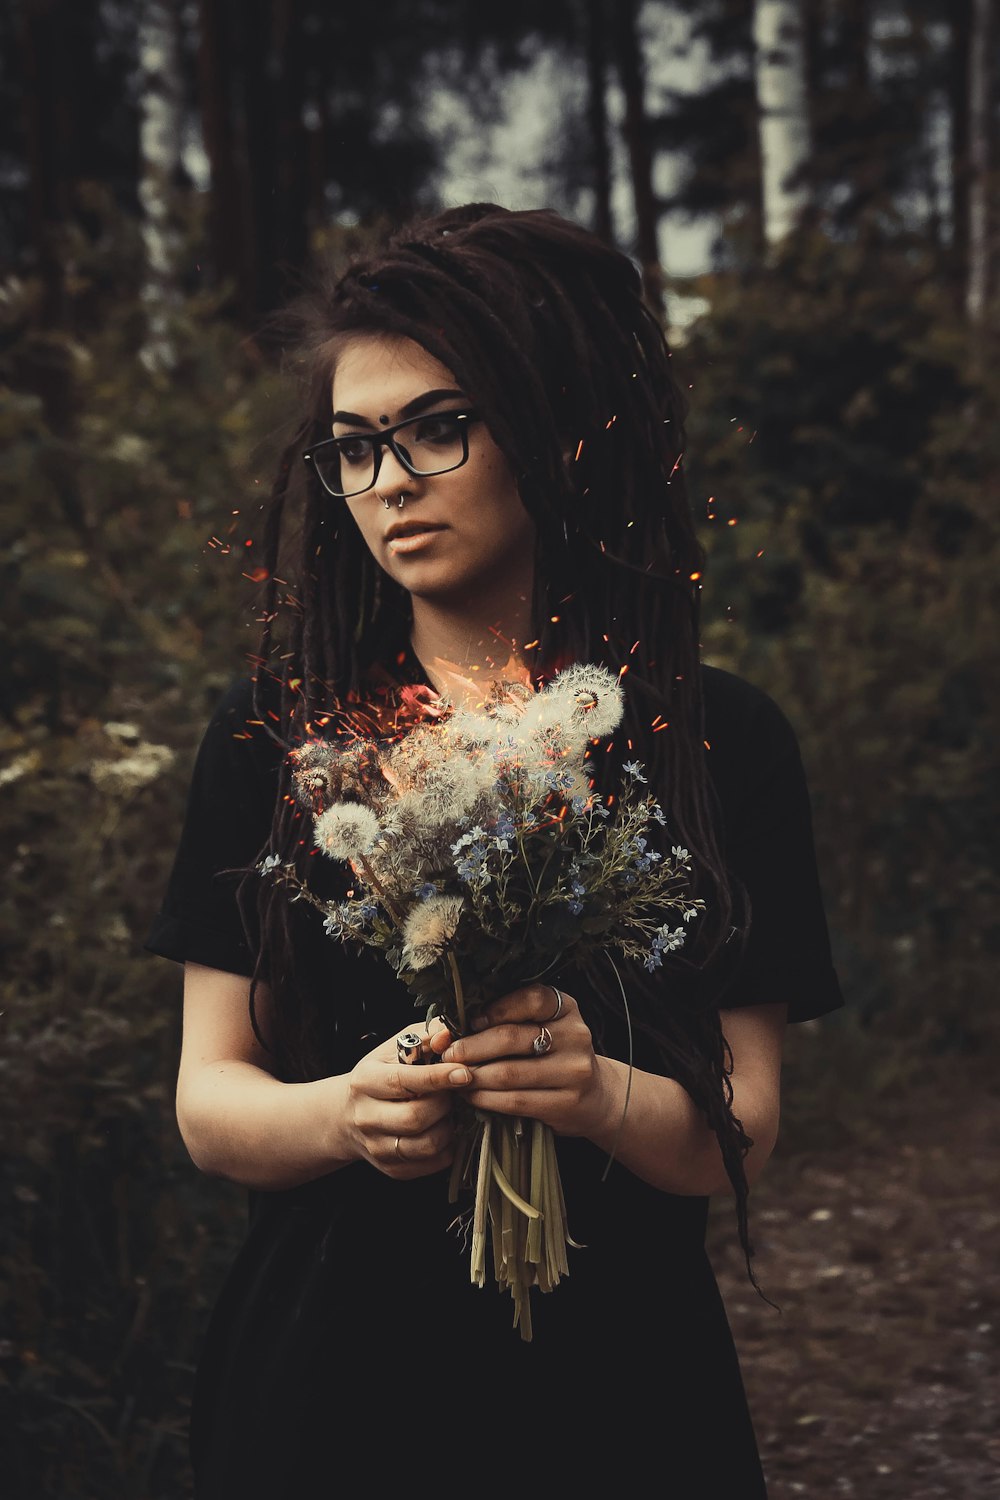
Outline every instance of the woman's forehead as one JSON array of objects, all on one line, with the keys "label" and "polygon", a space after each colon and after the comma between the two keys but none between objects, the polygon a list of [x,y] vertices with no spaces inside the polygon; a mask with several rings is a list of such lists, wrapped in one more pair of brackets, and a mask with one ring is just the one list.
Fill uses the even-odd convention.
[{"label": "woman's forehead", "polygon": [[332,381],[332,400],[334,408],[347,408],[361,412],[366,404],[399,405],[425,390],[437,387],[459,389],[454,373],[421,345],[406,337],[376,333],[360,333],[347,340],[337,354]]}]

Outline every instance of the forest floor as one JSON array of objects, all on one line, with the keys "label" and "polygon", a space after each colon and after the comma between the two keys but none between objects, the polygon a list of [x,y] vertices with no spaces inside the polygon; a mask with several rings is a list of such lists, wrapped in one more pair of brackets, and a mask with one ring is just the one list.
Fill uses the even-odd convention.
[{"label": "forest floor", "polygon": [[732,1205],[718,1200],[712,1209],[709,1245],[733,1328],[772,1500],[841,1500],[997,1500],[1000,1485],[1000,1099],[985,1092],[973,1065],[963,1083],[908,1089],[904,1101],[883,1108],[876,1126],[848,1145],[796,1154],[781,1143],[751,1197],[757,1280],[780,1313],[768,1306],[748,1284],[732,1226]]}]

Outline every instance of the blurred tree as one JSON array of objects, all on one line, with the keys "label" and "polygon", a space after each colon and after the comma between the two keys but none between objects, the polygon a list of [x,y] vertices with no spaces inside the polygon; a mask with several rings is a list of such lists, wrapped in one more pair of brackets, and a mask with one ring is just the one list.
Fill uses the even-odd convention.
[{"label": "blurred tree", "polygon": [[808,199],[803,173],[810,155],[806,58],[800,0],[755,0],[753,29],[755,49],[755,74],[759,119],[763,235],[768,246],[774,246],[799,224]]},{"label": "blurred tree", "polygon": [[636,253],[643,275],[647,296],[655,312],[662,318],[664,277],[659,255],[658,232],[660,213],[653,186],[653,156],[645,88],[645,66],[638,24],[639,0],[622,0],[613,6],[615,57],[624,100],[623,130],[628,156],[636,222]]},{"label": "blurred tree", "polygon": [[991,0],[973,0],[969,33],[968,152],[968,270],[965,301],[968,318],[975,324],[981,323],[985,315],[992,268],[990,233],[990,178],[992,125],[996,117],[996,109],[991,110],[991,94],[995,81],[994,41],[995,21]]},{"label": "blurred tree", "polygon": [[172,210],[182,181],[183,109],[184,96],[176,0],[144,0],[140,10],[138,45],[142,81],[140,111],[140,177],[139,191],[146,270],[143,294],[147,318],[147,339],[140,356],[149,368],[169,370],[175,359],[168,332],[168,309],[176,300],[175,279],[179,237]]},{"label": "blurred tree", "polygon": [[607,28],[603,0],[585,0],[584,17],[587,69],[587,114],[594,201],[591,226],[598,235],[608,243],[613,243],[611,199],[611,164],[608,137],[607,88]]}]

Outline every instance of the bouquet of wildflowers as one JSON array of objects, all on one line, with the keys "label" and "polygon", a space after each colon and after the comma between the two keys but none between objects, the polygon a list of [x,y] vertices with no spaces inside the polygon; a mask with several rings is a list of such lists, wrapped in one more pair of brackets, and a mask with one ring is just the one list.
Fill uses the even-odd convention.
[{"label": "bouquet of wildflowers", "polygon": [[[481,708],[448,710],[438,701],[432,716],[393,740],[312,741],[293,753],[293,778],[298,800],[312,814],[316,846],[352,871],[352,890],[345,900],[324,902],[273,855],[261,867],[320,908],[329,936],[379,948],[429,1019],[441,1015],[456,1034],[464,1034],[476,1013],[501,995],[609,946],[655,970],[685,939],[686,925],[704,905],[690,894],[691,856],[677,845],[664,855],[651,846],[649,825],[666,821],[638,762],[626,762],[619,797],[605,801],[592,787],[590,752],[619,725],[624,705],[618,680],[601,667],[577,664],[537,692],[518,683],[497,683]],[[495,1279],[511,1291],[521,1337],[531,1338],[529,1288],[552,1289],[567,1270],[568,1229],[551,1128],[467,1108],[452,1174],[452,1199],[471,1189],[471,1276],[476,1285],[485,1284],[488,1228]]]}]

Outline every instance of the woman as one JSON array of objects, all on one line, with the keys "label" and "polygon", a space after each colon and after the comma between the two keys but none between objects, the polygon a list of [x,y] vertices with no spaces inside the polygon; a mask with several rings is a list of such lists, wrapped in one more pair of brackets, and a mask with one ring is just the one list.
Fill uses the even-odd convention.
[{"label": "woman", "polygon": [[[732,1191],[749,1270],[746,1195],[776,1141],[783,1027],[840,1005],[815,870],[807,793],[794,736],[778,708],[755,687],[699,664],[697,607],[702,558],[682,485],[683,411],[662,335],[629,260],[554,214],[471,205],[402,231],[310,305],[304,420],[279,469],[267,535],[269,594],[255,680],[233,686],[202,742],[175,871],[149,946],[187,966],[177,1120],[197,1166],[250,1188],[250,1231],[212,1317],[194,1394],[192,1449],[199,1497],[330,1494],[344,1466],[375,1462],[386,1486],[424,1473],[440,1492],[469,1494],[482,1484],[540,1494],[554,1484],[748,1500],[766,1493],[736,1354],[703,1243],[709,1194]],[[540,683],[574,660],[625,668],[626,718],[600,763],[600,786],[612,796],[623,760],[638,755],[669,817],[665,838],[691,849],[707,911],[684,959],[650,977],[637,964],[620,967],[635,1041],[632,1072],[619,990],[611,970],[551,975],[492,1004],[487,1028],[460,1038],[434,1033],[435,1062],[400,1068],[395,1037],[414,1023],[412,1000],[382,957],[329,941],[311,910],[252,873],[262,854],[293,858],[323,888],[290,788],[284,750],[332,727],[337,709],[380,725],[425,686],[454,703],[480,700],[495,678]],[[555,1130],[572,1236],[570,1275],[533,1303],[534,1339],[521,1342],[500,1293],[472,1288],[446,1196],[457,1098],[486,1110],[540,1119]],[[531,1045],[545,1025],[553,1044],[542,1056]]]}]

